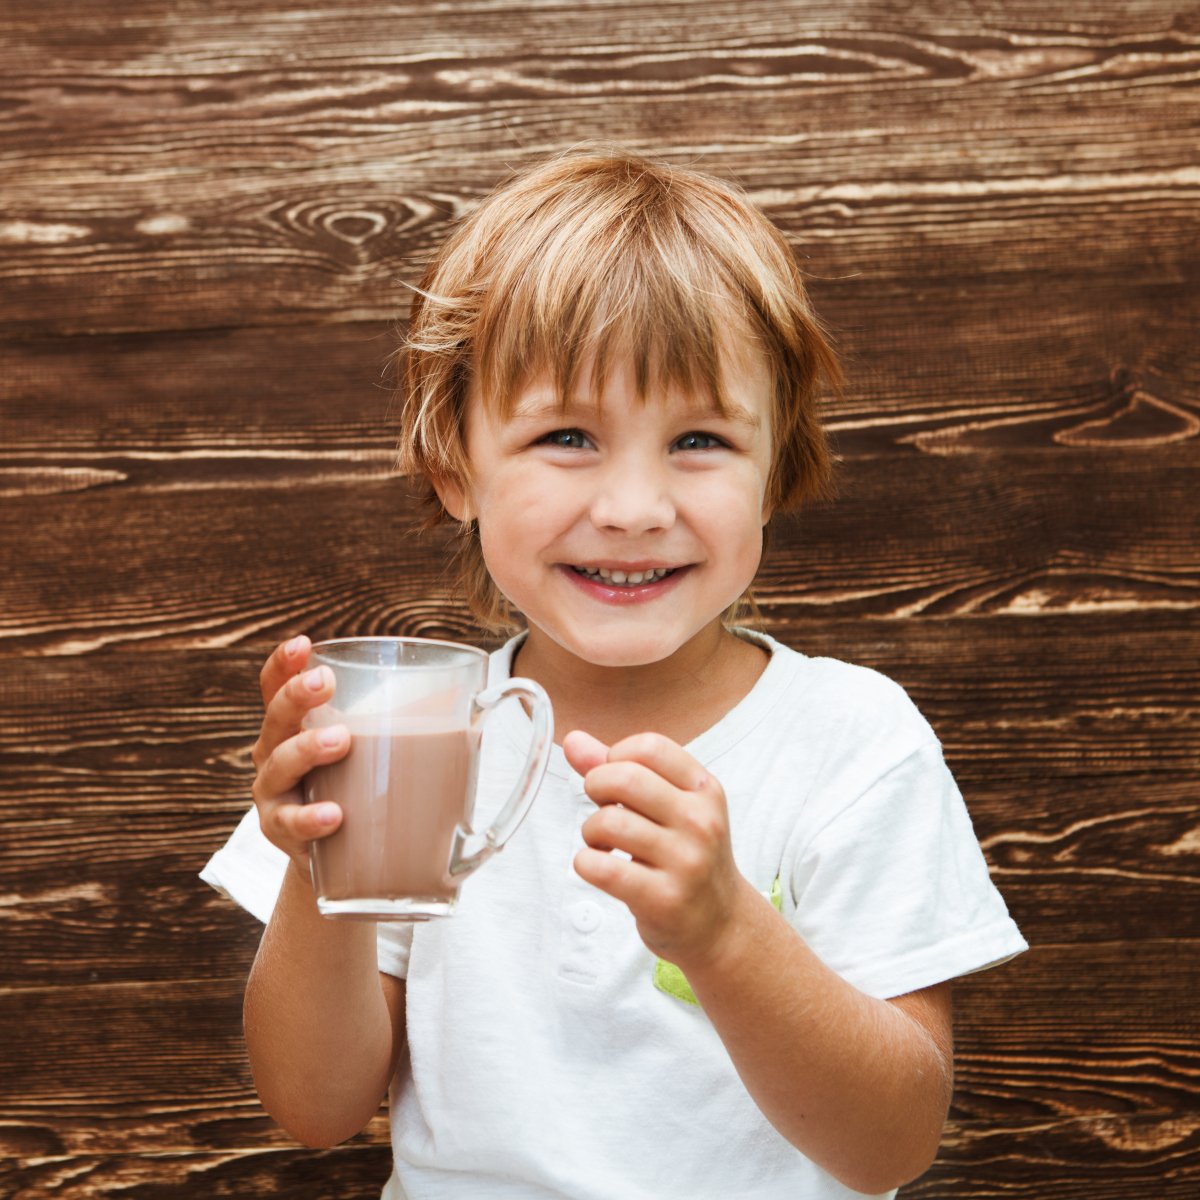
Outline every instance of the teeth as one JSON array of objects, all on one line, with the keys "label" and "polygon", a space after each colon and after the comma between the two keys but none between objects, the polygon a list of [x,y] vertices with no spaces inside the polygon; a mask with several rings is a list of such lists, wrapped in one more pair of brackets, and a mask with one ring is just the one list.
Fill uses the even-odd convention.
[{"label": "teeth", "polygon": [[671,574],[673,569],[667,568],[657,568],[641,571],[627,572],[605,568],[588,568],[578,567],[577,571],[589,578],[620,586],[636,586],[646,583],[654,582]]}]

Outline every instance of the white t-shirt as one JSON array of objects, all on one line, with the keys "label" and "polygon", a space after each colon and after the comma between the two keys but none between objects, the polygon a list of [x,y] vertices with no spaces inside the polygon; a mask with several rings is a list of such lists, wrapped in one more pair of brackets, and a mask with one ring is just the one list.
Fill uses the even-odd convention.
[{"label": "white t-shirt", "polygon": [[[504,851],[464,883],[455,915],[421,925],[379,925],[379,968],[407,979],[407,1027],[411,1067],[394,1081],[390,1106],[395,1168],[383,1200],[488,1196],[489,1200],[660,1200],[664,1196],[777,1197],[830,1200],[857,1196],[802,1155],[769,1125],[750,1098],[703,1010],[655,986],[655,958],[641,942],[628,909],[578,878],[571,865],[593,804],[556,746],[543,786],[523,826]],[[1027,948],[994,885],[934,733],[899,686],[869,669],[800,654],[756,633],[772,657],[749,696],[686,748],[723,785],[729,806],[734,857],[741,872],[764,894],[779,880],[783,916],[830,967],[873,997],[890,998],[997,964]],[[201,876],[265,921],[278,891],[287,859],[261,836],[253,809]],[[506,702],[488,719],[483,744],[475,823],[480,829],[503,805],[529,741],[529,722],[519,704]],[[507,678],[516,638],[492,656],[490,683]]]}]

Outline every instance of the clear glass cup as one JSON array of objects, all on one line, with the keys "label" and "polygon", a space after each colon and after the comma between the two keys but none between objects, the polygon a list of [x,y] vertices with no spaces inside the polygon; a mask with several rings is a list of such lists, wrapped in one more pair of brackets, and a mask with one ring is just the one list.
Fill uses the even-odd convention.
[{"label": "clear glass cup", "polygon": [[[412,638],[370,637],[325,641],[313,647],[308,666],[326,665],[334,672],[335,688],[332,698],[306,715],[305,729],[341,723],[351,732],[351,749],[341,761],[316,768],[304,780],[305,803],[333,801],[341,807],[344,819],[336,832],[311,844],[312,875],[319,910],[326,916],[398,921],[424,920],[453,913],[461,882],[507,842],[528,812],[545,771],[553,738],[552,711],[546,693],[533,681],[514,677],[496,688],[486,688],[488,656],[483,650],[455,643]],[[489,828],[475,833],[472,820],[482,726],[489,711],[509,696],[526,701],[534,730],[526,762],[505,805]]]}]

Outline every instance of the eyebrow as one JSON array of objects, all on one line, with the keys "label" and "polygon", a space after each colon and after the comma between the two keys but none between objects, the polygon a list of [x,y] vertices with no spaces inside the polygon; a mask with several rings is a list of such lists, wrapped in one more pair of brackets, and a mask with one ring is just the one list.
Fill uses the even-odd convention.
[{"label": "eyebrow", "polygon": [[553,415],[567,416],[581,411],[582,406],[571,402],[565,403],[560,402],[557,397],[539,397],[532,400],[524,400],[513,405],[509,412],[510,419],[539,419]]},{"label": "eyebrow", "polygon": [[763,425],[759,415],[739,405],[728,403],[724,413],[714,407],[711,411],[718,417],[746,427],[752,430],[757,430]]},{"label": "eyebrow", "polygon": [[[510,420],[539,420],[552,416],[567,419],[590,414],[598,409],[598,405],[573,400],[562,403],[555,397],[538,397],[534,399],[522,401],[514,405],[510,413]],[[740,405],[729,403],[723,411],[714,405],[681,414],[684,420],[725,420],[754,431],[761,427],[762,421],[756,413]]]}]

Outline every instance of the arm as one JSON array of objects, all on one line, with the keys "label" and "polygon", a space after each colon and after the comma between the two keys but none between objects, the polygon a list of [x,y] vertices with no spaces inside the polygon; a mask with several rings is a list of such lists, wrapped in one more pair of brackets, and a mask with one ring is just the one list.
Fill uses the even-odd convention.
[{"label": "arm", "polygon": [[[746,1087],[765,1117],[794,1145],[848,1186],[867,1193],[884,1192],[923,1173],[935,1155],[953,1084],[949,985],[884,1002],[865,995],[824,965],[800,937],[737,870],[733,861],[724,798],[718,783],[676,744],[657,735],[640,735],[608,748],[584,734],[571,733],[563,745],[599,810],[584,825],[585,846],[575,860],[578,874],[628,905],[650,950],[683,969]],[[630,853],[632,862],[608,852],[615,847]]]},{"label": "arm", "polygon": [[310,645],[303,637],[277,649],[264,668],[261,681],[266,714],[253,758],[258,769],[253,790],[263,833],[291,857],[272,917],[264,932],[245,993],[244,1017],[247,1046],[256,1087],[266,1110],[293,1136],[311,1146],[330,1146],[359,1132],[377,1111],[405,1049],[404,982],[378,972],[375,923],[325,920],[318,912],[308,869],[308,843],[337,829],[342,817],[336,805],[303,806],[300,781],[315,764],[338,760],[350,749],[345,728],[318,731],[333,738],[323,744],[316,731],[300,731],[303,714],[332,695],[330,672],[300,674]]},{"label": "arm", "polygon": [[378,972],[374,922],[335,922],[319,916],[310,883],[293,862],[289,867],[271,920],[265,931],[247,985],[244,1009],[245,1036],[255,1085],[264,1107],[285,1130],[307,1146],[328,1147],[355,1135],[371,1120],[382,1102],[405,1047],[404,981]]},{"label": "arm", "polygon": [[745,891],[731,916],[727,935],[681,966],[756,1104],[778,1131],[846,1185],[870,1195],[892,1189],[921,1175],[934,1160],[951,1096],[953,1069],[949,983],[890,1001],[877,1000],[856,989],[823,964],[771,905],[742,880]]}]

